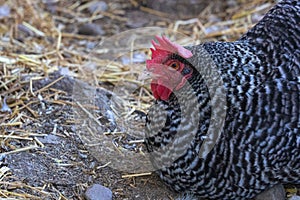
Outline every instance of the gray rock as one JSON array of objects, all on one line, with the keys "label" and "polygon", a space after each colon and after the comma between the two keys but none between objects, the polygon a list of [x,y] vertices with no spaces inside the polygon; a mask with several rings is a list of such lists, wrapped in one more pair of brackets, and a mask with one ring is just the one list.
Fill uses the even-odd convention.
[{"label": "gray rock", "polygon": [[294,195],[296,196],[292,196],[291,198],[288,199],[291,200],[300,200],[300,196]]},{"label": "gray rock", "polygon": [[139,11],[132,11],[127,13],[127,17],[128,19],[126,25],[130,27],[131,28],[138,28],[144,26],[149,22],[151,17],[146,13]]},{"label": "gray rock", "polygon": [[101,25],[99,24],[91,23],[87,23],[85,24],[84,24],[78,28],[78,34],[85,35],[95,36],[104,35],[105,33],[105,31],[103,30]]},{"label": "gray rock", "polygon": [[[6,101],[6,97],[4,97],[4,99],[2,105],[0,109],[0,112],[7,112],[11,113],[12,112],[11,108],[7,105]],[[1,106],[1,101],[0,104]]]},{"label": "gray rock", "polygon": [[11,10],[9,6],[7,5],[1,5],[0,8],[0,18],[8,17],[10,14],[10,10]]},{"label": "gray rock", "polygon": [[263,192],[256,197],[255,200],[285,200],[285,196],[286,197],[284,188],[282,184],[279,184]]},{"label": "gray rock", "polygon": [[89,12],[92,13],[96,12],[97,11],[106,11],[108,8],[108,6],[106,2],[104,1],[96,1],[98,2],[93,2],[88,8]]},{"label": "gray rock", "polygon": [[95,184],[90,187],[89,187],[85,193],[85,199],[88,200],[112,200],[112,191],[110,189],[99,184]]},{"label": "gray rock", "polygon": [[48,135],[42,138],[39,138],[40,141],[45,144],[57,144],[61,143],[61,138],[55,135],[51,134]]}]

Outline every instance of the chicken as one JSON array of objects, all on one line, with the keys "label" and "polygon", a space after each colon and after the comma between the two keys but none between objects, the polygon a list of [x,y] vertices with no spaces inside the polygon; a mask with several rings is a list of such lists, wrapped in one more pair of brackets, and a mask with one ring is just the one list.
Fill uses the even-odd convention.
[{"label": "chicken", "polygon": [[195,46],[184,47],[174,43],[164,36],[156,38],[158,42],[152,41],[152,57],[145,65],[152,75],[151,89],[156,101],[150,109],[147,116],[145,141],[153,165],[164,182],[176,191],[181,192],[188,192],[209,199],[250,199],[269,188],[281,183],[300,184],[300,32],[300,0],[284,0],[279,3],[268,12],[261,21],[238,40],[234,42],[210,42]]}]

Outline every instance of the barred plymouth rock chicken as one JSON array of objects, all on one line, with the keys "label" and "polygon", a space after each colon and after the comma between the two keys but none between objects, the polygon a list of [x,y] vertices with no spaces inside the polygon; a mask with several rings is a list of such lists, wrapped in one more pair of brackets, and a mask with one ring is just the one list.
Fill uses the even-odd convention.
[{"label": "barred plymouth rock chicken", "polygon": [[300,184],[300,32],[300,0],[283,0],[270,10],[262,20],[237,41],[233,42],[210,42],[195,46],[183,47],[170,41],[165,37],[157,37],[157,42],[153,41],[152,58],[147,61],[147,69],[153,74],[151,89],[156,100],[155,104],[151,107],[147,117],[145,142],[152,162],[164,182],[176,191],[181,192],[189,192],[210,199],[251,199],[263,191],[276,185],[282,183]]}]

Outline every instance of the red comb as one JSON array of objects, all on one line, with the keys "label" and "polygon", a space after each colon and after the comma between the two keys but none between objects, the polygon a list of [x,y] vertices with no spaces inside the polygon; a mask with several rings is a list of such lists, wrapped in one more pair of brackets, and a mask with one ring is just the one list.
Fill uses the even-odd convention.
[{"label": "red comb", "polygon": [[152,44],[155,48],[156,49],[164,50],[169,52],[176,53],[183,57],[184,58],[189,58],[193,56],[192,52],[189,50],[180,45],[176,44],[171,42],[167,37],[163,36],[162,37],[156,36],[156,38],[158,42],[158,44],[153,40],[152,39]]}]

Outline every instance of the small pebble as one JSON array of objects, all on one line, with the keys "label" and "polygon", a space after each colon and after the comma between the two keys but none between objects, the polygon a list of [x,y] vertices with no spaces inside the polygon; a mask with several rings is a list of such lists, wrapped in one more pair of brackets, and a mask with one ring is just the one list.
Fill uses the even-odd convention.
[{"label": "small pebble", "polygon": [[61,143],[61,141],[60,137],[56,136],[57,135],[48,134],[48,135],[42,138],[39,138],[40,141],[45,144],[57,144]]},{"label": "small pebble", "polygon": [[294,195],[296,196],[292,196],[291,198],[288,199],[291,200],[300,200],[300,196]]},{"label": "small pebble", "polygon": [[150,17],[145,15],[145,13],[140,11],[132,11],[127,13],[127,17],[128,19],[126,25],[130,27],[131,28],[138,28],[144,26],[150,21]]},{"label": "small pebble", "polygon": [[0,154],[0,161],[4,161],[4,160],[6,156],[6,154],[2,153],[4,154]]},{"label": "small pebble", "polygon": [[8,105],[7,106],[6,100],[6,96],[3,101],[2,105],[0,109],[0,112],[7,112],[11,113],[12,111]]},{"label": "small pebble", "polygon": [[7,5],[3,5],[1,6],[0,7],[0,18],[8,17],[10,14],[10,7]]},{"label": "small pebble", "polygon": [[90,187],[89,187],[85,193],[85,199],[88,200],[112,200],[112,191],[110,189],[99,184],[95,184]]},{"label": "small pebble", "polygon": [[88,8],[89,12],[92,13],[96,12],[97,11],[106,11],[108,8],[108,6],[106,2],[104,1],[99,1],[92,3]]},{"label": "small pebble", "polygon": [[78,154],[80,158],[85,159],[89,156],[88,155],[84,153],[82,153],[79,151],[78,150]]},{"label": "small pebble", "polygon": [[131,64],[131,62],[134,63],[141,63],[146,61],[146,59],[147,59],[145,54],[143,53],[134,53],[132,58],[131,58],[128,56],[122,56],[121,59],[122,63],[125,65]]},{"label": "small pebble", "polygon": [[105,32],[99,24],[91,23],[86,23],[88,24],[83,24],[83,25],[79,27],[78,32],[78,34],[85,35],[96,36],[100,35],[104,35],[105,33]]},{"label": "small pebble", "polygon": [[277,184],[279,185],[276,185],[269,189],[263,192],[256,197],[255,200],[285,200],[285,192],[284,188],[282,184]]}]

